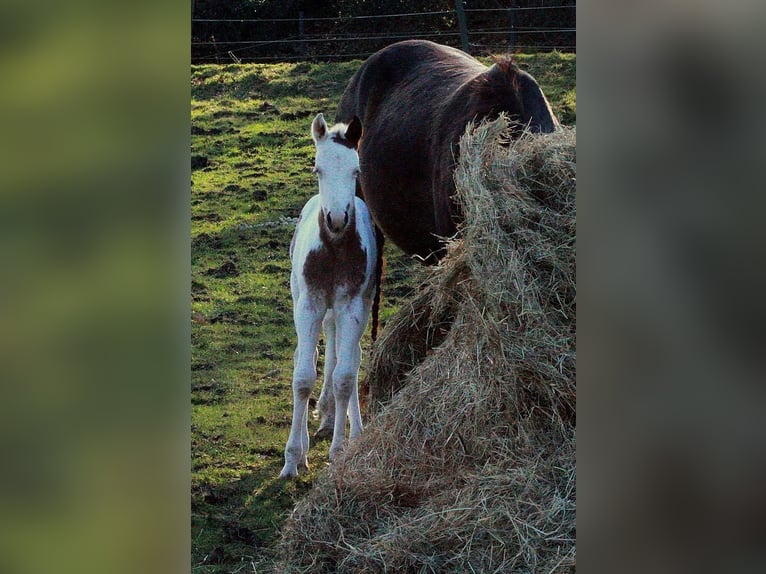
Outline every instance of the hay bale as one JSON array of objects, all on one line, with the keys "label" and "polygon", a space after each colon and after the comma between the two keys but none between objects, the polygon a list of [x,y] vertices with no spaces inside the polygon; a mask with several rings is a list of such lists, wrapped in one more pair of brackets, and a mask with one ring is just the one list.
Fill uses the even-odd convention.
[{"label": "hay bale", "polygon": [[[422,282],[422,288],[400,307],[398,312],[387,321],[386,326],[373,347],[368,361],[367,374],[360,384],[361,403],[366,406],[366,415],[373,415],[398,392],[410,371],[421,362],[430,351],[441,344],[448,333],[456,314],[457,302],[449,296],[461,282],[467,278],[467,267],[458,265],[441,268],[439,273],[433,274]],[[435,293],[441,294],[434,298]]]},{"label": "hay bale", "polygon": [[283,528],[281,572],[558,572],[575,570],[575,129],[543,136],[525,135],[511,142],[505,117],[467,130],[461,141],[461,159],[454,175],[466,222],[446,257],[429,275],[420,292],[389,322],[374,349],[369,386],[378,408],[374,420],[297,506]]}]

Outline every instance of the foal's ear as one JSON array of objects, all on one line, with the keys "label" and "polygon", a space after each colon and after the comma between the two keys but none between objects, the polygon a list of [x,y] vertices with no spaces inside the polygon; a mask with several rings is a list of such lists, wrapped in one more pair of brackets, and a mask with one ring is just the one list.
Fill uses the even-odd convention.
[{"label": "foal's ear", "polygon": [[355,115],[350,123],[347,128],[345,134],[345,139],[355,147],[357,147],[362,134],[362,125],[360,119]]},{"label": "foal's ear", "polygon": [[328,128],[322,113],[318,113],[312,122],[312,137],[315,142],[317,142],[323,139],[327,136]]}]

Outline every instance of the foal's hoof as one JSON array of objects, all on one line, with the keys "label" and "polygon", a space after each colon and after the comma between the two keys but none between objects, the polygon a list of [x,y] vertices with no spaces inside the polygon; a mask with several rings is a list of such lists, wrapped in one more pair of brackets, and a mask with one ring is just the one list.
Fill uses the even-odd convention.
[{"label": "foal's hoof", "polygon": [[285,479],[289,480],[297,477],[297,469],[295,466],[289,467],[286,465],[282,470],[279,476],[280,479]]},{"label": "foal's hoof", "polygon": [[324,440],[331,439],[333,434],[333,426],[331,425],[326,427],[321,427],[315,432],[314,437],[315,440]]},{"label": "foal's hoof", "polygon": [[296,462],[286,463],[283,468],[279,476],[280,479],[292,479],[297,477],[299,471],[302,472],[308,472],[308,464],[307,460]]},{"label": "foal's hoof", "polygon": [[331,447],[329,451],[329,461],[331,462],[335,462],[335,461],[344,450],[344,446],[343,445],[335,447]]}]

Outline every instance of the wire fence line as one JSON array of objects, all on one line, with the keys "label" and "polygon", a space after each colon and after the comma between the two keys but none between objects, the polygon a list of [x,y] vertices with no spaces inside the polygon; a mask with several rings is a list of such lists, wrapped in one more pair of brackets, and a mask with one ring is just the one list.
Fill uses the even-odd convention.
[{"label": "wire fence line", "polygon": [[[418,12],[372,15],[325,17],[283,18],[233,19],[216,19],[192,18],[192,22],[229,22],[258,23],[287,22],[297,22],[353,20],[384,19],[403,17],[434,15],[449,15],[454,14],[454,11],[429,11],[425,12]],[[516,12],[538,10],[565,9],[573,9],[577,7],[574,3],[568,5],[552,6],[519,7],[501,8],[487,8],[465,9],[465,13],[486,12]]]},{"label": "wire fence line", "polygon": [[[370,51],[353,53],[335,54],[331,53],[327,54],[317,54],[312,56],[312,60],[321,61],[331,61],[339,59],[362,59],[371,55]],[[258,62],[264,63],[305,61],[306,57],[298,55],[293,56],[264,56],[259,58]],[[573,51],[577,46],[542,45],[528,46],[519,45],[518,48],[522,51],[528,50],[549,51],[558,50],[563,52],[565,47]],[[239,58],[234,54],[229,55],[228,63],[241,63],[243,60]],[[485,46],[490,52],[500,52],[501,50],[489,46]]]},{"label": "wire fence line", "polygon": [[476,55],[504,52],[549,50],[576,51],[575,3],[558,5],[497,8],[466,8],[463,15],[456,10],[328,17],[322,16],[307,17],[301,12],[295,17],[273,18],[192,18],[192,63],[263,62],[306,60],[339,60],[366,57],[394,41],[417,38],[428,39],[462,48]]},{"label": "wire fence line", "polygon": [[[226,45],[247,45],[256,46],[272,44],[289,43],[293,43],[299,41],[311,43],[318,42],[327,42],[333,40],[369,40],[392,39],[421,38],[435,36],[459,36],[460,32],[441,32],[435,33],[392,35],[354,36],[336,35],[332,38],[326,37],[304,37],[299,40],[296,38],[277,40],[251,41],[233,41],[225,42]],[[573,33],[577,30],[573,28],[552,28],[548,29],[530,29],[524,31],[528,33],[569,32]],[[490,35],[499,34],[508,35],[508,30],[479,30],[475,33],[483,35]],[[222,42],[206,41],[208,42],[192,42],[192,45],[218,45]]]}]

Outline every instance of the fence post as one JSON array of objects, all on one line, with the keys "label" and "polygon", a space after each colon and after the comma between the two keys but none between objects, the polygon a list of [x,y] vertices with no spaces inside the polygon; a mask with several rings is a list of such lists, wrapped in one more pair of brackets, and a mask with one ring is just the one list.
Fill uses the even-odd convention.
[{"label": "fence post", "polygon": [[513,52],[516,41],[515,26],[515,10],[516,4],[515,0],[511,0],[509,10],[509,46],[508,51]]},{"label": "fence post", "polygon": [[457,16],[461,40],[462,48],[466,53],[470,52],[467,27],[465,12],[464,9],[463,0],[455,0],[455,7]]},{"label": "fence post", "polygon": [[306,55],[306,44],[305,40],[304,17],[304,11],[299,11],[299,37],[300,55],[304,58]]}]

